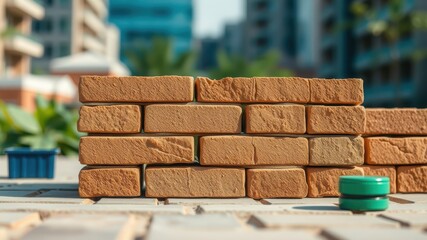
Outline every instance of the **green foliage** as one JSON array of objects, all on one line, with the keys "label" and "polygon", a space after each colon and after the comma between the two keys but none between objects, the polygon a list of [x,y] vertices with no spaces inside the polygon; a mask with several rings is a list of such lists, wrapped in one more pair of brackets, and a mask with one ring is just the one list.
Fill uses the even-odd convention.
[{"label": "green foliage", "polygon": [[280,58],[279,54],[272,52],[266,54],[258,59],[254,61],[248,61],[242,57],[236,56],[229,56],[224,52],[218,52],[217,59],[218,67],[211,70],[209,75],[212,78],[218,79],[226,77],[249,77],[266,76],[270,77],[281,76],[291,76],[293,72],[286,70],[279,68],[279,64]]},{"label": "green foliage", "polygon": [[172,40],[165,38],[160,38],[158,37],[153,39],[152,43],[146,44],[141,43],[139,48],[126,52],[126,54],[130,62],[134,75],[149,76],[172,75],[194,75],[195,69],[196,53],[191,51],[183,53],[176,57],[174,56]]},{"label": "green foliage", "polygon": [[60,148],[63,155],[74,155],[78,153],[79,139],[81,135],[76,128],[76,124],[78,119],[78,115],[76,111],[69,111],[62,105],[53,100],[48,101],[40,96],[36,96],[36,110],[31,114],[14,105],[0,102],[0,132],[3,133],[0,137],[0,152],[9,147],[28,147],[36,149],[45,149]]}]

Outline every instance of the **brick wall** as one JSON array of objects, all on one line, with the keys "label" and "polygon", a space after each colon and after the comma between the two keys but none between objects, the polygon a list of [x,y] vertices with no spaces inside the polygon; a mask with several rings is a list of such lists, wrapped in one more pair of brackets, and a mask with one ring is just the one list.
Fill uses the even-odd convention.
[{"label": "brick wall", "polygon": [[342,175],[379,175],[391,177],[391,192],[427,192],[427,136],[427,111],[423,109],[367,109],[363,108],[363,81],[359,79],[343,79],[337,80],[294,78],[228,78],[217,80],[179,76],[132,77],[83,76],[79,84],[80,101],[88,105],[81,108],[78,129],[91,134],[80,141],[80,163],[90,165],[80,171],[80,194],[85,197],[136,196],[144,194],[140,187],[146,184],[145,197],[211,197],[292,198],[338,196],[338,177]]}]

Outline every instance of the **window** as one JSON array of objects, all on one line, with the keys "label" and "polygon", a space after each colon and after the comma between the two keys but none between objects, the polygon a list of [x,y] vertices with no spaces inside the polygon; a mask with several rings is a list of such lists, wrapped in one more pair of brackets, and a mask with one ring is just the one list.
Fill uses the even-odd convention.
[{"label": "window", "polygon": [[61,7],[65,7],[70,5],[71,1],[72,0],[59,0],[59,4]]},{"label": "window", "polygon": [[413,74],[413,64],[411,59],[405,59],[400,65],[400,78],[402,82],[409,82],[412,80]]},{"label": "window", "polygon": [[386,84],[391,82],[390,76],[391,78],[391,72],[390,65],[385,65],[380,68],[380,77],[381,83]]},{"label": "window", "polygon": [[59,29],[61,33],[68,33],[69,31],[69,23],[68,18],[64,17],[61,17],[59,20]]},{"label": "window", "polygon": [[53,0],[44,0],[43,3],[43,5],[49,7],[53,5]]},{"label": "window", "polygon": [[60,45],[59,43],[58,49],[59,57],[66,56],[70,54],[70,47],[68,43],[61,43]]},{"label": "window", "polygon": [[45,43],[44,48],[44,53],[43,58],[51,58],[53,54],[52,44],[48,43]]},{"label": "window", "polygon": [[255,24],[256,24],[257,28],[264,28],[268,26],[268,24],[267,20],[263,19],[259,19],[261,20],[257,20]]},{"label": "window", "polygon": [[259,47],[263,47],[267,46],[268,42],[268,39],[264,37],[259,37],[261,38],[256,39],[256,45]]},{"label": "window", "polygon": [[256,5],[256,9],[261,11],[266,9],[268,6],[268,5],[267,1],[259,1],[261,2],[257,2]]}]

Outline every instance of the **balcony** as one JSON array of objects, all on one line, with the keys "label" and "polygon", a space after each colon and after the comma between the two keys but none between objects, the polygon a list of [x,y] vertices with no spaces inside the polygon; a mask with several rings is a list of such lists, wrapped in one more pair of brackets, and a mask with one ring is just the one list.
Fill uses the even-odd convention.
[{"label": "balcony", "polygon": [[383,47],[379,49],[373,49],[357,55],[356,57],[354,66],[357,71],[362,70],[368,68],[374,67],[380,64],[391,62],[393,59],[392,55],[392,51],[396,51],[396,53],[399,57],[399,59],[406,57],[413,53],[415,49],[414,39],[410,38],[406,39],[402,39],[394,46],[395,50],[390,46]]},{"label": "balcony", "polygon": [[99,35],[97,36],[103,36],[106,30],[106,27],[103,21],[91,11],[89,10],[85,10],[84,13],[83,18],[84,23],[87,27],[91,29]]},{"label": "balcony", "polygon": [[100,53],[104,53],[105,49],[105,47],[103,43],[98,39],[88,34],[84,34],[83,39],[83,48],[90,51]]},{"label": "balcony", "polygon": [[86,1],[91,8],[102,18],[104,18],[107,14],[107,9],[105,1],[95,0],[86,0]]},{"label": "balcony", "polygon": [[43,18],[45,13],[44,8],[38,3],[34,1],[30,0],[6,0],[6,11],[10,11],[21,15],[26,15],[39,20]]},{"label": "balcony", "polygon": [[19,54],[26,55],[34,57],[41,57],[43,54],[44,50],[43,45],[35,40],[30,38],[30,37],[18,34],[14,34],[14,35],[6,37],[4,41],[4,48],[6,51],[13,52]]}]

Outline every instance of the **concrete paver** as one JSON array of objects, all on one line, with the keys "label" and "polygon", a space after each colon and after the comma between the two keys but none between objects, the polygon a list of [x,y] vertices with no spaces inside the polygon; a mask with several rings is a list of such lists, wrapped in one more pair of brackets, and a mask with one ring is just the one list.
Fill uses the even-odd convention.
[{"label": "concrete paver", "polygon": [[375,228],[368,227],[364,228],[330,228],[325,230],[325,234],[333,239],[360,240],[358,239],[371,240],[376,240],[380,239],[395,240],[407,239],[416,240],[423,240],[427,239],[427,234],[424,232],[418,230],[401,228],[392,229],[388,228]]},{"label": "concrete paver", "polygon": [[420,228],[426,228],[427,230],[427,213],[386,213],[380,216],[382,216],[382,217],[400,222],[401,223],[406,226]]},{"label": "concrete paver", "polygon": [[5,227],[14,229],[33,224],[37,224],[37,223],[41,222],[40,215],[36,212],[29,213],[27,212],[0,212],[0,227]]},{"label": "concrete paver", "polygon": [[263,199],[266,203],[273,204],[338,204],[339,200],[338,198],[304,198],[298,199],[280,198],[277,198],[273,199]]},{"label": "concrete paver", "polygon": [[100,205],[109,204],[124,204],[128,205],[132,204],[139,205],[156,205],[158,204],[158,200],[155,198],[145,198],[139,197],[141,198],[103,198],[96,202],[96,204]]},{"label": "concrete paver", "polygon": [[231,205],[257,205],[262,204],[258,201],[254,200],[251,198],[219,198],[215,199],[211,198],[170,198],[166,199],[165,204],[174,205],[226,205],[230,204]]},{"label": "concrete paver", "polygon": [[393,194],[389,196],[392,197],[401,199],[409,201],[416,203],[427,203],[427,193],[416,193],[412,194]]}]

